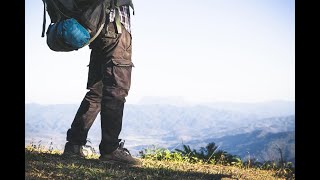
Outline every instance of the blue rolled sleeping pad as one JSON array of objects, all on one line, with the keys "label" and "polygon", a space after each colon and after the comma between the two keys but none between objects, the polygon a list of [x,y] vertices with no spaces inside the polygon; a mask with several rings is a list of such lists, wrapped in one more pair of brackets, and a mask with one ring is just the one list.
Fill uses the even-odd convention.
[{"label": "blue rolled sleeping pad", "polygon": [[47,43],[50,49],[54,51],[70,51],[77,50],[83,47],[89,43],[90,38],[90,34],[88,30],[80,24],[78,23],[76,19],[72,18],[55,23],[51,24],[50,24],[47,31]]}]

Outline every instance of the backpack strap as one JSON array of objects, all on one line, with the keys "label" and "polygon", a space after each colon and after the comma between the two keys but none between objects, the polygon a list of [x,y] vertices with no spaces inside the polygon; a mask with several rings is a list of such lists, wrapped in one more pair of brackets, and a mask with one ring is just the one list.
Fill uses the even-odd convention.
[{"label": "backpack strap", "polygon": [[45,1],[47,0],[42,0],[44,5],[43,21],[42,33],[41,37],[45,37],[44,36],[46,25],[46,2]]}]

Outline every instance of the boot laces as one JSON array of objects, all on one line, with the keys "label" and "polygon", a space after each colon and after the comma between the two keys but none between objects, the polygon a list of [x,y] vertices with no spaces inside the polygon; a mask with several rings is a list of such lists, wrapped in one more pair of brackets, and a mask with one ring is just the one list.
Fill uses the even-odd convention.
[{"label": "boot laces", "polygon": [[122,142],[121,141],[118,149],[122,151],[120,152],[122,152],[127,156],[131,156],[131,154],[127,148],[124,148],[124,143],[125,141]]}]

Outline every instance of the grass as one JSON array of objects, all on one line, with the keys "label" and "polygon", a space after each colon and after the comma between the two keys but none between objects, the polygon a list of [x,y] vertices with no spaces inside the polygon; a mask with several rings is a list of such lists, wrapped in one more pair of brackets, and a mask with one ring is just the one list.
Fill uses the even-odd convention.
[{"label": "grass", "polygon": [[288,178],[279,176],[279,172],[272,170],[261,170],[253,168],[241,168],[233,166],[212,165],[200,163],[191,163],[180,161],[160,161],[148,159],[141,159],[144,164],[140,167],[129,167],[102,163],[98,158],[97,154],[85,159],[61,156],[61,151],[51,149],[47,150],[38,147],[30,146],[25,146],[25,179],[106,179],[119,179],[123,180],[128,179],[164,180],[168,179],[202,179],[219,180],[242,179],[258,180],[262,179],[269,180],[275,179],[279,180]]}]

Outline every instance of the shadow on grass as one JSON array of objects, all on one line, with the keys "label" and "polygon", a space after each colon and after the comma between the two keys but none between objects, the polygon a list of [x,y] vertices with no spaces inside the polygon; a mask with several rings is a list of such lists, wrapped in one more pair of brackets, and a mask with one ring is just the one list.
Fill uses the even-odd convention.
[{"label": "shadow on grass", "polygon": [[53,179],[148,179],[152,180],[157,179],[202,179],[219,180],[223,178],[230,179],[234,179],[229,175],[208,173],[196,172],[191,169],[187,171],[174,170],[169,167],[164,165],[158,167],[154,166],[130,167],[118,165],[113,165],[101,162],[97,159],[84,159],[72,157],[67,157],[56,154],[27,152],[26,150],[25,155],[25,179],[42,179],[46,178]]}]

